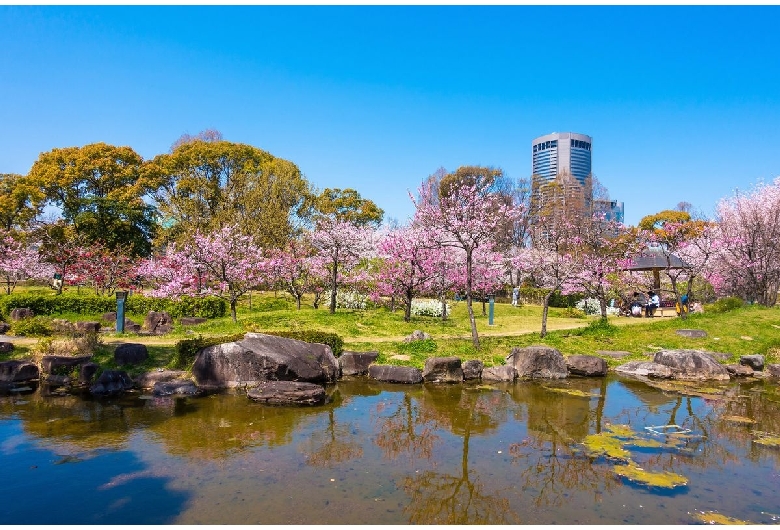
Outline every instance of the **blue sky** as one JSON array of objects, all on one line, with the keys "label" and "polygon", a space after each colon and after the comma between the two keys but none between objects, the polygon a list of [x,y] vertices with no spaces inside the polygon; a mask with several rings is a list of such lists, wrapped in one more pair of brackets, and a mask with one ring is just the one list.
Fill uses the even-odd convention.
[{"label": "blue sky", "polygon": [[532,139],[551,132],[577,132],[593,136],[593,172],[616,200],[624,201],[627,224],[686,200],[708,215],[719,199],[780,175],[780,6],[257,6],[0,6],[0,172],[26,173],[42,151],[102,141],[132,147],[146,159],[165,152],[180,135],[215,127],[230,141],[250,144],[296,163],[315,187],[353,187],[402,223],[414,212],[407,193],[440,166],[450,170],[469,163],[501,167],[510,178],[530,177]]}]

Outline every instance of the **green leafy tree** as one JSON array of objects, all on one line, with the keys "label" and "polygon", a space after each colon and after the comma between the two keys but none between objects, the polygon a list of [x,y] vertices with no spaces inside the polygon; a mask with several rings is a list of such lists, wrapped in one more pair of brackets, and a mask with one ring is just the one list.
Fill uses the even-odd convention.
[{"label": "green leafy tree", "polygon": [[19,231],[27,231],[34,220],[40,215],[43,208],[44,195],[42,190],[30,182],[29,178],[16,174],[0,174],[0,229],[6,232]]},{"label": "green leafy tree", "polygon": [[111,250],[128,245],[134,256],[145,256],[151,252],[151,241],[156,229],[155,208],[144,201],[153,190],[152,184],[142,173],[143,158],[130,147],[119,147],[103,143],[96,143],[79,147],[57,148],[41,154],[29,172],[30,184],[37,186],[45,195],[47,202],[61,209],[63,219],[89,242],[100,242]]},{"label": "green leafy tree", "polygon": [[338,221],[347,222],[355,226],[362,227],[370,226],[377,229],[383,220],[384,211],[372,201],[364,198],[354,189],[327,188],[314,199],[314,208],[318,214],[331,217]]},{"label": "green leafy tree", "polygon": [[171,153],[159,155],[148,164],[147,173],[157,186],[155,199],[162,215],[165,240],[184,240],[196,233],[209,233],[229,225],[237,225],[242,233],[249,234],[264,248],[282,248],[289,238],[297,229],[297,222],[311,196],[310,186],[295,164],[250,145],[224,141],[218,133],[184,138],[175,143]]}]

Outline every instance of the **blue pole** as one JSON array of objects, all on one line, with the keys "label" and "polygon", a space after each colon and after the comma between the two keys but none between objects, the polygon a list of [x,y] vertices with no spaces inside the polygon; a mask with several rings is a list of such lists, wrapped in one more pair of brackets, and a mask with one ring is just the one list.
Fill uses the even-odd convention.
[{"label": "blue pole", "polygon": [[489,298],[489,310],[488,315],[489,321],[489,325],[493,325],[494,321],[494,296],[491,295]]},{"label": "blue pole", "polygon": [[117,333],[124,333],[125,325],[125,302],[127,295],[127,291],[117,291],[116,294],[117,305],[116,328]]}]

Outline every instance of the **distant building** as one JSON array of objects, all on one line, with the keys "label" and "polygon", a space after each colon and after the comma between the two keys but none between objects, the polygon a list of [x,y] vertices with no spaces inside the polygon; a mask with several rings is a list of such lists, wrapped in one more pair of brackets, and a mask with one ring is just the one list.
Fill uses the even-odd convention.
[{"label": "distant building", "polygon": [[592,137],[581,134],[568,132],[566,133],[553,133],[535,138],[532,143],[532,209],[539,215],[561,214],[568,217],[572,215],[581,216],[587,215],[591,210],[592,180]]},{"label": "distant building", "polygon": [[576,133],[553,133],[535,138],[532,143],[532,175],[540,183],[548,183],[554,181],[558,175],[565,174],[570,175],[585,188],[592,173],[592,137]]},{"label": "distant building", "polygon": [[595,212],[604,214],[604,221],[614,221],[623,224],[624,222],[624,203],[621,201],[597,199],[593,201],[593,208]]}]

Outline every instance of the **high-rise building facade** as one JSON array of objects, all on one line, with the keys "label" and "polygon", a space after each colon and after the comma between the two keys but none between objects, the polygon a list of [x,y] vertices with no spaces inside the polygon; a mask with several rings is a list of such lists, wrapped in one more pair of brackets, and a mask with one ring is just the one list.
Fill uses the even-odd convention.
[{"label": "high-rise building facade", "polygon": [[542,183],[548,183],[553,181],[560,175],[570,175],[584,187],[592,173],[591,155],[592,149],[592,137],[581,134],[568,132],[566,133],[553,133],[535,138],[532,143],[532,175]]}]

